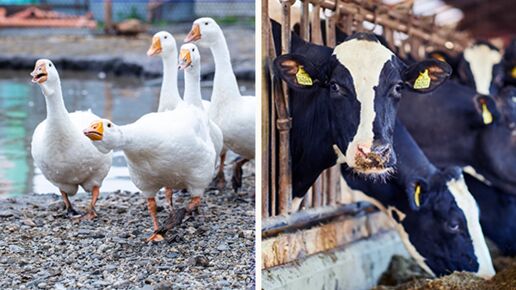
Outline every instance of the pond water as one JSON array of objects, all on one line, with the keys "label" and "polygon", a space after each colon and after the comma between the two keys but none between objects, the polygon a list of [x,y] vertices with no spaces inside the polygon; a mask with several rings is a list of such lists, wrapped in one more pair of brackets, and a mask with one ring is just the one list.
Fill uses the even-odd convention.
[{"label": "pond water", "polygon": [[[45,100],[38,85],[31,83],[29,73],[25,71],[0,71],[0,198],[16,196],[31,192],[40,193],[58,193],[57,189],[48,181],[34,165],[30,151],[30,147],[33,131],[37,125],[46,118]],[[117,124],[125,124],[133,122],[143,115],[156,110],[158,102],[161,82],[161,78],[149,80],[131,77],[98,76],[94,73],[62,71],[60,74],[65,104],[69,112],[91,109],[96,115],[113,120]],[[133,191],[137,190],[130,180],[124,157],[120,151],[114,154],[113,165],[108,176],[104,181],[102,191],[128,190]],[[254,95],[254,82],[241,82],[239,84],[243,94]],[[202,82],[202,89],[203,98],[208,99],[211,94],[211,82]]]}]

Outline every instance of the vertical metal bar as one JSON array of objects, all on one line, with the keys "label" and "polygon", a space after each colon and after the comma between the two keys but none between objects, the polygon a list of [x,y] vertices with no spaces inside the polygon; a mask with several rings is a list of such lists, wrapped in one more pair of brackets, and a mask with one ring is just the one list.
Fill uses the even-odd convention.
[{"label": "vertical metal bar", "polygon": [[[270,186],[270,147],[270,118],[270,107],[267,83],[272,80],[267,80],[266,70],[264,69],[263,68],[261,78],[262,78],[262,105],[261,110],[262,122],[261,126],[262,136],[261,148],[262,156],[261,160],[262,164],[261,170],[262,176],[261,184],[262,200],[262,207],[261,211],[262,215],[262,219],[269,217],[269,210],[270,206],[269,202]],[[262,68],[267,67],[267,61],[272,59],[272,55],[270,55],[270,50],[272,46],[270,35],[271,35],[269,18],[268,13],[268,0],[264,0],[262,3],[262,31],[261,29],[262,45],[261,49],[262,55]]]},{"label": "vertical metal bar", "polygon": [[312,10],[311,33],[311,42],[316,44],[323,45],[322,32],[321,33],[320,18],[320,14],[321,8],[320,1],[318,1],[315,5]]},{"label": "vertical metal bar", "polygon": [[326,45],[329,47],[335,47],[336,43],[336,34],[335,30],[336,26],[336,22],[338,14],[334,12],[333,12],[331,16],[326,19]]},{"label": "vertical metal bar", "polygon": [[302,10],[300,26],[300,35],[305,41],[309,41],[310,34],[309,27],[310,26],[309,21],[309,0],[306,0],[302,1]]},{"label": "vertical metal bar", "polygon": [[313,201],[314,207],[321,207],[322,203],[322,176],[319,176],[314,184],[313,188],[314,190],[314,197]]},{"label": "vertical metal bar", "polygon": [[330,167],[329,174],[330,176],[327,188],[328,188],[328,202],[327,204],[331,206],[336,204],[337,183],[339,182],[339,165],[336,165],[331,168]]},{"label": "vertical metal bar", "polygon": [[390,28],[386,26],[384,26],[383,29],[383,35],[386,40],[389,47],[392,51],[396,51],[395,49],[394,34],[393,30]]}]

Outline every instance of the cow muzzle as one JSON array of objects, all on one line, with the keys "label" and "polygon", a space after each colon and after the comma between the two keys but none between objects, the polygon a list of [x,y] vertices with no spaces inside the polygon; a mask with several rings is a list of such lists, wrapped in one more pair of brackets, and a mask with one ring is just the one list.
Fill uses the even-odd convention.
[{"label": "cow muzzle", "polygon": [[391,144],[379,144],[377,145],[373,144],[373,146],[359,145],[358,144],[355,156],[355,167],[357,171],[367,174],[370,173],[379,173],[379,174],[387,172],[390,168],[394,166],[396,162],[396,158],[393,150]]}]

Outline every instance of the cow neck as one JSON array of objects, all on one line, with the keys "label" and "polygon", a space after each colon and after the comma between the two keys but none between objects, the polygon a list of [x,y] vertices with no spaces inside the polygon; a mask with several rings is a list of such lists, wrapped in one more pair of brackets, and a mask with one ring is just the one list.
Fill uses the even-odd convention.
[{"label": "cow neck", "polygon": [[412,184],[416,180],[421,178],[425,180],[431,177],[437,170],[435,166],[430,162],[409,133],[401,122],[397,119],[396,121],[393,139],[394,149],[396,153],[398,162],[397,173],[402,184],[407,186]]},{"label": "cow neck", "polygon": [[317,96],[311,95],[309,96],[305,95],[297,96],[294,92],[291,96],[292,127],[291,131],[290,150],[292,158],[292,179],[294,196],[302,197],[320,174],[325,169],[335,165],[337,157],[332,147],[334,143],[330,129],[330,121],[329,116],[330,112],[327,98],[323,97],[319,94]]}]

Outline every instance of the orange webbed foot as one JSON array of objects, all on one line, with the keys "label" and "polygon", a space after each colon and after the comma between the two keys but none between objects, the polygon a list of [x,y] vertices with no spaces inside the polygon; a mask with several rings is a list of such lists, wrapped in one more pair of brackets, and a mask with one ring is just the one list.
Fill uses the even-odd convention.
[{"label": "orange webbed foot", "polygon": [[146,239],[146,242],[159,242],[164,240],[164,237],[160,234],[156,232],[154,232],[150,237]]}]

